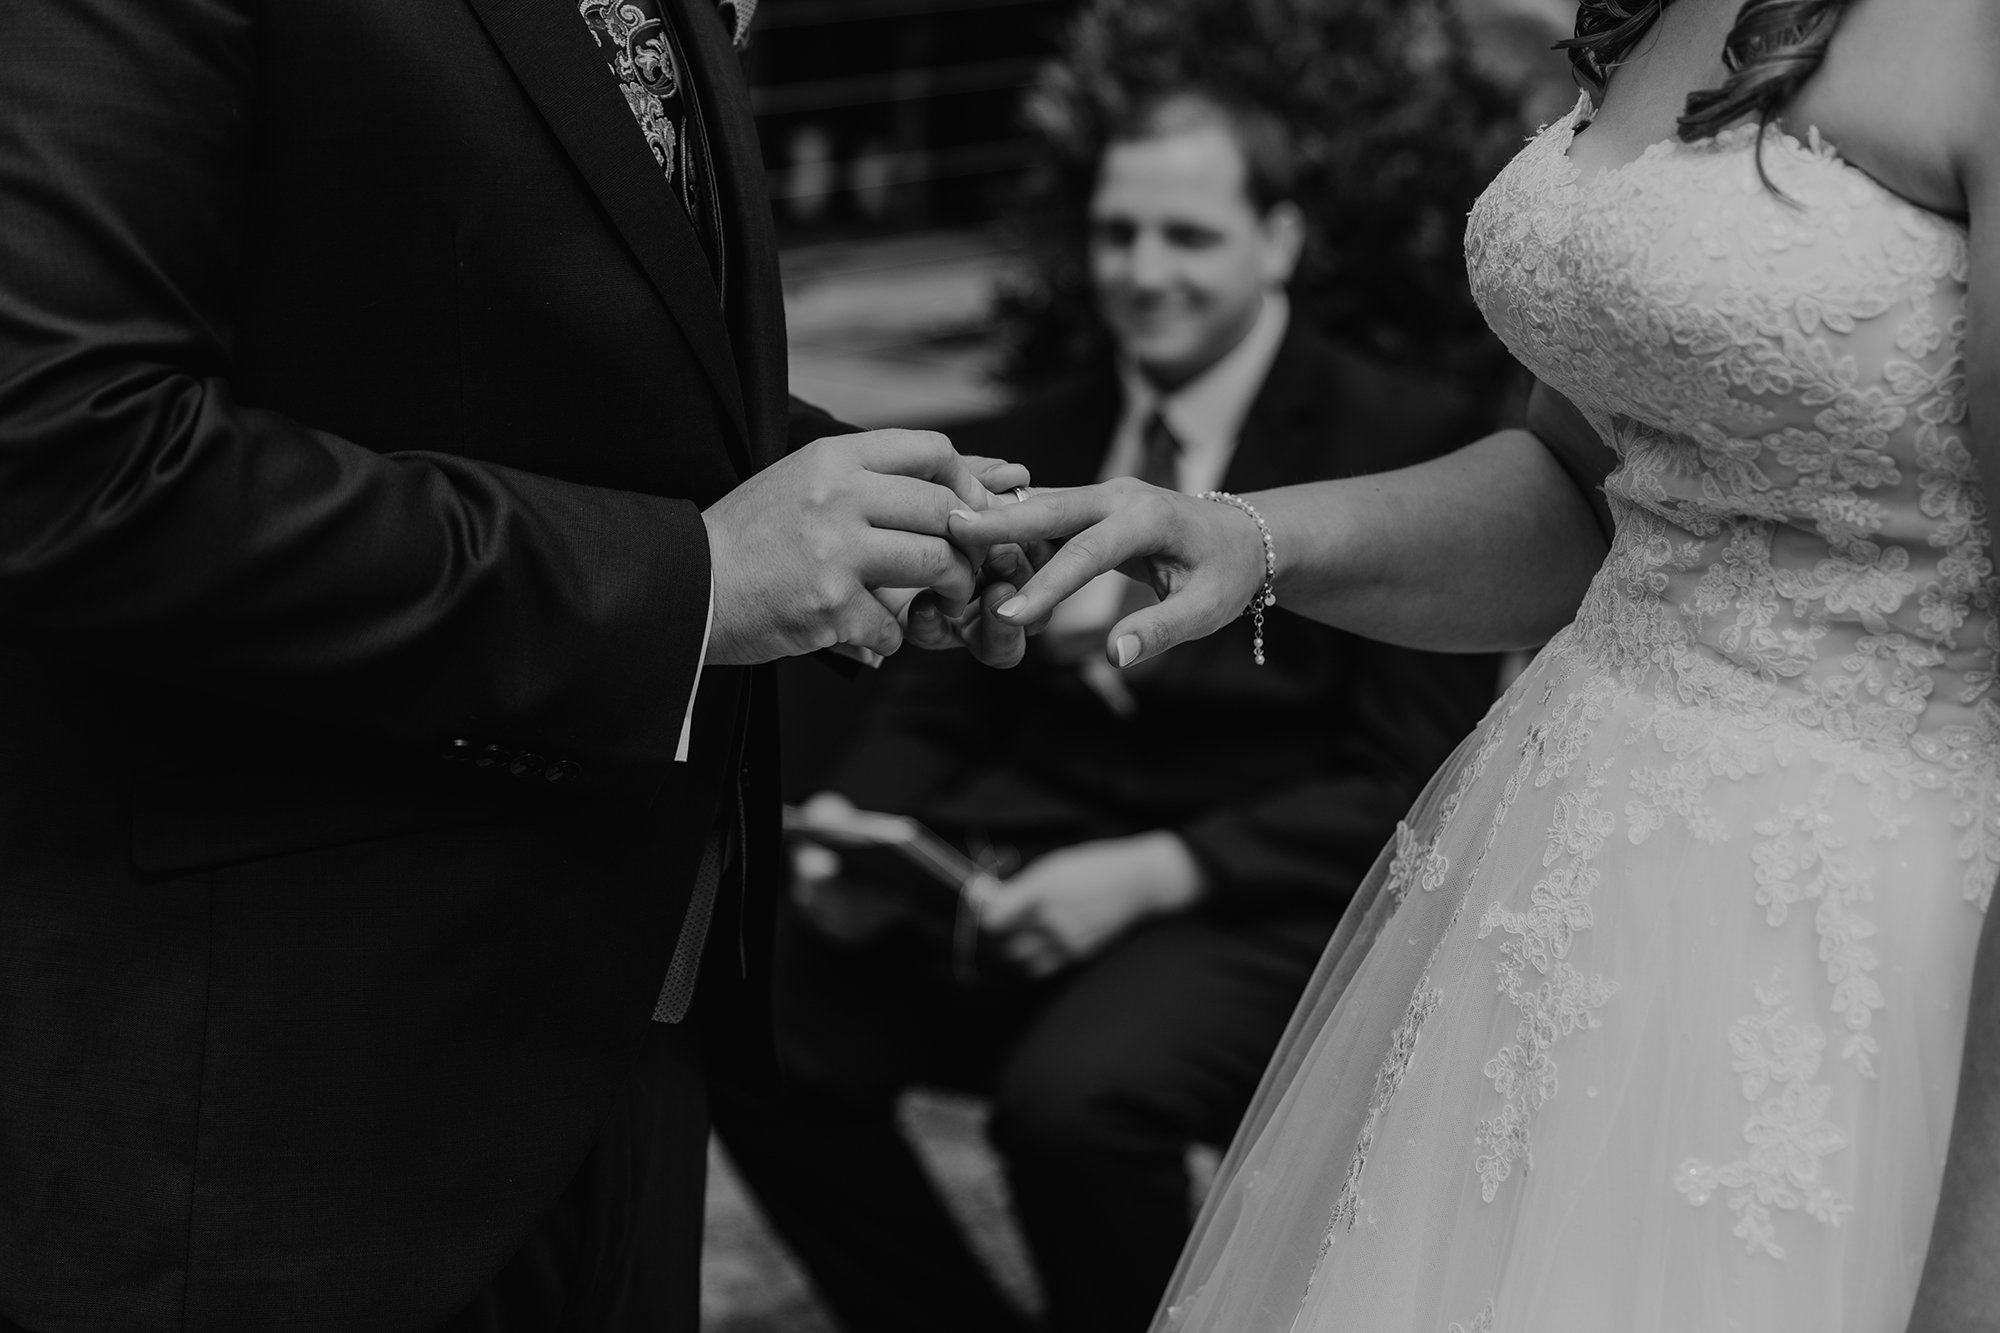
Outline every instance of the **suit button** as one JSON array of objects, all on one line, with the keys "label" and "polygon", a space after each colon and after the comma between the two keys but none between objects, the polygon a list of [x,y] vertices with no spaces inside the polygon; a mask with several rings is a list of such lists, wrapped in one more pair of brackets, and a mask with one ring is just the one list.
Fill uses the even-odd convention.
[{"label": "suit button", "polygon": [[480,748],[474,760],[475,765],[482,768],[489,768],[506,763],[512,756],[512,752],[496,744],[489,744]]},{"label": "suit button", "polygon": [[546,761],[541,756],[528,752],[522,752],[516,756],[508,766],[508,773],[516,779],[528,779],[542,770]]},{"label": "suit button", "polygon": [[552,785],[566,784],[576,778],[582,771],[581,765],[571,760],[558,760],[541,770],[541,775],[544,781]]},{"label": "suit button", "polygon": [[473,758],[476,748],[470,740],[462,738],[456,738],[445,743],[440,752],[440,758],[454,762],[464,762]]},{"label": "suit button", "polygon": [[741,784],[748,785],[751,783],[752,773],[752,766],[746,761],[739,767],[739,779]]}]

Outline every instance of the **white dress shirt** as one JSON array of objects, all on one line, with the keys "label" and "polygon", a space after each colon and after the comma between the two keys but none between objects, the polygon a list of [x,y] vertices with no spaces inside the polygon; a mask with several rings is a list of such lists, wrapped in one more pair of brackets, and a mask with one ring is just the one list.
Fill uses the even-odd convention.
[{"label": "white dress shirt", "polygon": [[[1118,369],[1125,405],[1098,480],[1138,475],[1143,456],[1143,431],[1157,409],[1181,446],[1176,481],[1181,492],[1196,493],[1219,488],[1233,459],[1241,429],[1270,371],[1289,324],[1289,302],[1282,291],[1267,292],[1255,322],[1239,343],[1208,369],[1172,393],[1163,395],[1131,362],[1121,359]],[[1063,635],[1107,632],[1116,619],[1129,585],[1124,576],[1113,571],[1097,578],[1055,609],[1047,626],[1050,634]]]},{"label": "white dress shirt", "polygon": [[702,662],[689,695],[674,761],[683,763],[688,762],[694,709],[699,690],[702,675],[705,671],[707,654],[713,626],[714,602],[714,579],[711,571],[710,586],[701,655]]}]

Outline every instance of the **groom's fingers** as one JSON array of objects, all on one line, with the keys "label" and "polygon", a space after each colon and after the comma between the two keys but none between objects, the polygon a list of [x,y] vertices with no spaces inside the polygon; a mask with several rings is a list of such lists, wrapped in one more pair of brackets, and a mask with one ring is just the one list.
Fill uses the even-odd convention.
[{"label": "groom's fingers", "polygon": [[[903,623],[906,646],[929,650],[941,650],[956,647],[961,643],[959,624],[942,612],[935,597],[927,590],[923,590],[910,602]],[[969,607],[965,615],[972,614]]]},{"label": "groom's fingers", "polygon": [[859,510],[871,526],[942,538],[950,537],[949,516],[954,510],[964,510],[964,503],[953,490],[938,483],[897,474],[861,472],[852,483],[859,488]]},{"label": "groom's fingers", "polygon": [[898,474],[936,483],[950,489],[964,506],[976,512],[989,505],[992,495],[950,443],[949,438],[937,432],[908,430],[880,430],[853,437],[861,465],[872,472]]},{"label": "groom's fingers", "polygon": [[904,636],[898,620],[872,595],[862,592],[850,598],[832,619],[837,643],[869,649],[885,657],[892,655],[902,646]]},{"label": "groom's fingers", "polygon": [[1006,544],[989,549],[984,563],[985,575],[989,580],[1004,579],[1018,584],[1026,581],[1035,571],[1035,567],[1024,550],[1018,545]]},{"label": "groom's fingers", "polygon": [[1032,480],[1029,470],[1023,465],[980,456],[964,455],[964,461],[968,468],[986,489],[997,497],[1030,485]]},{"label": "groom's fingers", "polygon": [[903,588],[930,589],[940,610],[952,618],[960,616],[975,594],[975,580],[970,563],[962,553],[946,539],[903,531],[878,529],[869,533],[854,570],[861,583],[871,588]]},{"label": "groom's fingers", "polygon": [[986,582],[974,603],[956,617],[947,617],[939,608],[933,595],[926,591],[910,602],[903,623],[905,645],[925,649],[951,649],[963,647],[981,664],[998,669],[1016,666],[1025,655],[1027,630],[995,617],[993,609],[1014,595],[1017,587],[1008,581]]}]

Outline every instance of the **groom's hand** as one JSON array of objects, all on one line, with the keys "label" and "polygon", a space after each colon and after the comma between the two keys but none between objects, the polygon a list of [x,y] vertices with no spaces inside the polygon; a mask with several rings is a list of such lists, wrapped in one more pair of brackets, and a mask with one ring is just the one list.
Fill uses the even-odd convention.
[{"label": "groom's hand", "polygon": [[991,494],[943,435],[923,431],[885,430],[818,440],[755,475],[706,510],[714,585],[714,616],[707,663],[744,666],[844,643],[892,654],[905,637],[897,617],[870,590],[884,588],[926,589],[943,615],[961,617],[976,593],[970,560],[949,540],[948,516],[955,509],[977,512],[986,506]]},{"label": "groom's hand", "polygon": [[1011,545],[973,553],[979,593],[957,617],[947,615],[934,594],[922,593],[909,602],[903,618],[906,643],[928,649],[964,648],[985,665],[1005,668],[1019,664],[1025,652],[1028,627],[996,616],[997,608],[1009,601],[1035,571],[1020,548]]}]

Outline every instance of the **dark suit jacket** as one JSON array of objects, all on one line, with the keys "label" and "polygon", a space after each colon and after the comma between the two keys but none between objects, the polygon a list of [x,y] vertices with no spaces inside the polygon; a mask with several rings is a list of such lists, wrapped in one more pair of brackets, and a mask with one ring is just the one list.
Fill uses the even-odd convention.
[{"label": "dark suit jacket", "polygon": [[[864,806],[911,813],[952,831],[968,828],[1032,846],[1169,828],[1182,835],[1212,881],[1206,911],[1237,919],[1291,919],[1324,934],[1422,786],[1491,700],[1498,668],[1493,657],[1426,654],[1372,644],[1278,608],[1268,619],[1268,666],[1254,665],[1248,619],[1170,652],[1132,684],[1139,707],[1129,718],[1115,715],[1071,667],[1054,665],[1036,651],[1014,672],[979,674],[966,663],[936,654],[898,658],[830,785]],[[1450,393],[1378,369],[1302,330],[1295,319],[1248,416],[1222,488],[1237,491],[1387,470],[1419,461],[1471,439],[1476,415]],[[1033,397],[1003,418],[953,431],[961,449],[1023,461],[1041,485],[1085,484],[1097,479],[1123,405],[1117,378],[1108,365]]]},{"label": "dark suit jacket", "polygon": [[[701,1002],[714,1026],[754,1031],[775,818],[763,672],[712,670],[701,688],[691,764],[671,762],[702,641],[710,568],[700,509],[825,421],[788,410],[776,262],[746,90],[711,0],[665,0],[696,68],[717,165],[730,267],[726,316],[698,246],[572,3],[540,0],[7,0],[0,15],[0,957],[0,1313],[38,1330],[422,1328],[446,1317],[511,1250],[576,1168],[646,1027],[705,837],[717,820],[746,821],[747,894],[728,892],[711,955],[746,1003]],[[483,752],[488,765],[437,757],[455,739]]]}]

